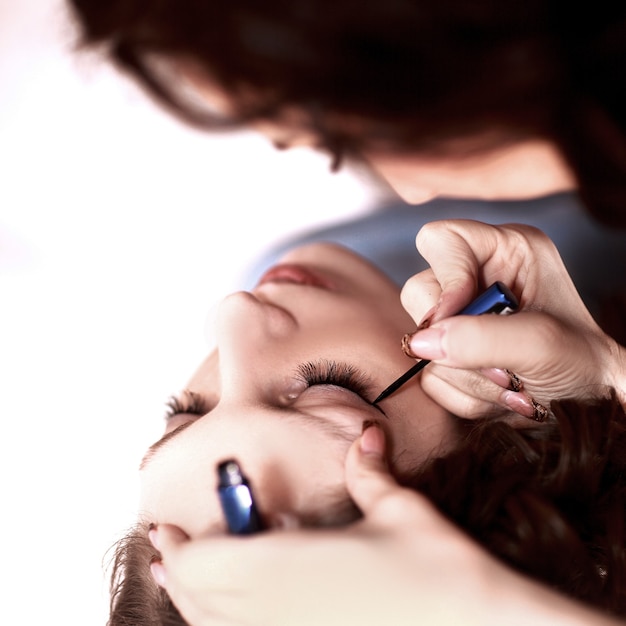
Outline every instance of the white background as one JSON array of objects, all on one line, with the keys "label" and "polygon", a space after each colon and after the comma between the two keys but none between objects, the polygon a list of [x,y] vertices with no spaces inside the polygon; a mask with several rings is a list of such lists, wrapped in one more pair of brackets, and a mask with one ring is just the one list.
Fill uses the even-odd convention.
[{"label": "white background", "polygon": [[106,65],[72,51],[75,39],[59,0],[0,0],[0,505],[0,603],[3,623],[14,625],[57,624],[86,626],[105,623],[107,595],[102,563],[107,549],[132,521],[137,493],[137,464],[145,447],[160,435],[164,400],[184,383],[206,352],[204,318],[221,296],[235,288],[247,261],[273,240],[311,224],[325,223],[367,210],[381,193],[372,183],[350,172],[330,176],[327,158],[307,151],[278,153],[264,139],[248,134],[215,137],[191,131],[156,109],[132,85]]}]

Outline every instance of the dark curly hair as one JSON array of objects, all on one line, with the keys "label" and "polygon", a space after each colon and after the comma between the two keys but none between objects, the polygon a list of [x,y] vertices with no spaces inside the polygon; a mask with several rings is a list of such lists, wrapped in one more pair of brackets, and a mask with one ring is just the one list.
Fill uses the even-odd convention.
[{"label": "dark curly hair", "polygon": [[[549,139],[558,146],[577,177],[582,198],[596,218],[610,224],[626,226],[626,4],[609,0],[569,2],[562,0],[368,0],[239,0],[235,3],[204,0],[69,0],[82,27],[82,43],[87,46],[103,46],[109,55],[162,102],[189,122],[215,129],[229,128],[260,119],[284,122],[289,111],[300,111],[321,145],[337,155],[373,148],[397,151],[445,152],[459,149],[448,142],[458,138],[487,137],[476,149],[487,148],[529,137]],[[163,74],[150,57],[188,61],[229,95],[236,108],[228,120],[212,114],[185,98],[180,88],[180,73]]]},{"label": "dark curly hair", "polygon": [[[468,423],[466,436],[458,448],[443,457],[434,459],[412,475],[400,479],[402,483],[425,494],[442,513],[502,561],[517,570],[547,584],[562,593],[617,616],[626,616],[626,414],[614,395],[588,404],[571,399],[552,403],[554,421],[517,430],[503,422],[483,420]],[[150,559],[158,557],[147,539],[147,525],[140,524],[117,546],[113,565],[110,626],[145,626],[186,624],[165,593],[154,583],[149,570]]]}]

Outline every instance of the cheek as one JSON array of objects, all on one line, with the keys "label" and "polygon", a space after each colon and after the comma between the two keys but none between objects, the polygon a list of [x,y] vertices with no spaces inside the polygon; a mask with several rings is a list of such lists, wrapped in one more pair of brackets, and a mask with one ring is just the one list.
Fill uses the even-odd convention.
[{"label": "cheek", "polygon": [[402,336],[415,325],[408,313],[401,306],[399,294],[394,294],[394,300],[383,310],[379,309],[381,299],[363,302],[347,300],[340,305],[324,310],[319,307],[315,310],[302,311],[299,316],[301,327],[305,334],[318,337],[317,341],[321,343],[324,336],[328,337],[327,343],[341,341],[346,345],[354,344],[376,346],[377,350],[395,349],[400,343]]},{"label": "cheek", "polygon": [[[176,467],[170,466],[167,472],[162,473],[159,468],[151,467],[141,472],[140,482],[139,517],[145,521],[157,523],[169,523],[179,527],[192,537],[201,535],[206,529],[206,524],[210,519],[210,508],[212,485],[199,487],[200,480],[191,481],[190,476],[182,474]],[[217,523],[219,520],[216,516],[213,521]]]},{"label": "cheek", "polygon": [[416,380],[398,391],[395,400],[395,424],[398,428],[394,432],[393,441],[390,442],[390,456],[391,462],[397,472],[403,474],[414,472],[420,466],[430,458],[444,454],[456,446],[460,433],[458,420],[426,395],[421,388],[420,380]]},{"label": "cheek", "polygon": [[402,199],[411,204],[419,204],[430,200],[437,196],[438,189],[435,181],[426,168],[417,163],[413,163],[409,166],[406,159],[397,160],[390,158],[371,157],[368,160],[372,168]]}]

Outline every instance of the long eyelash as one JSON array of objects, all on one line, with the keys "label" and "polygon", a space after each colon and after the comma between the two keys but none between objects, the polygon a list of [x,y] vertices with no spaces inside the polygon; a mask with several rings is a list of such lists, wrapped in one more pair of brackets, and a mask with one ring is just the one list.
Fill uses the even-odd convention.
[{"label": "long eyelash", "polygon": [[172,395],[166,402],[166,408],[165,419],[168,420],[177,415],[182,414],[189,414],[201,416],[207,413],[208,409],[204,400],[199,394],[185,389],[180,395]]},{"label": "long eyelash", "polygon": [[368,397],[371,391],[371,387],[365,374],[359,371],[351,365],[333,361],[319,360],[321,361],[303,363],[298,366],[298,374],[303,381],[309,386],[320,385],[333,385],[345,388],[361,397],[369,403]]}]

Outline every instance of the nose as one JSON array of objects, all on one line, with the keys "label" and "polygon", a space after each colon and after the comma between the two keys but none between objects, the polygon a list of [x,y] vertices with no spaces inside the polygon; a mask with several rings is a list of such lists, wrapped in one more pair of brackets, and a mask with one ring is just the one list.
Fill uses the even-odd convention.
[{"label": "nose", "polygon": [[289,354],[289,341],[298,331],[298,325],[294,317],[285,309],[277,305],[260,299],[257,295],[246,292],[238,292],[225,299],[219,307],[216,319],[216,340],[219,357],[219,371],[221,383],[221,403],[227,402],[229,397],[237,397],[239,401],[245,401],[247,396],[258,397],[259,392],[271,388],[272,382],[281,376],[276,367],[281,354]]},{"label": "nose", "polygon": [[287,336],[297,328],[297,322],[293,315],[285,308],[277,303],[271,302],[267,296],[263,296],[249,292],[241,291],[230,295],[223,300],[219,306],[216,317],[216,323],[218,338],[223,334],[228,336],[235,335],[244,336],[252,339],[265,340],[270,337],[277,339]]}]

